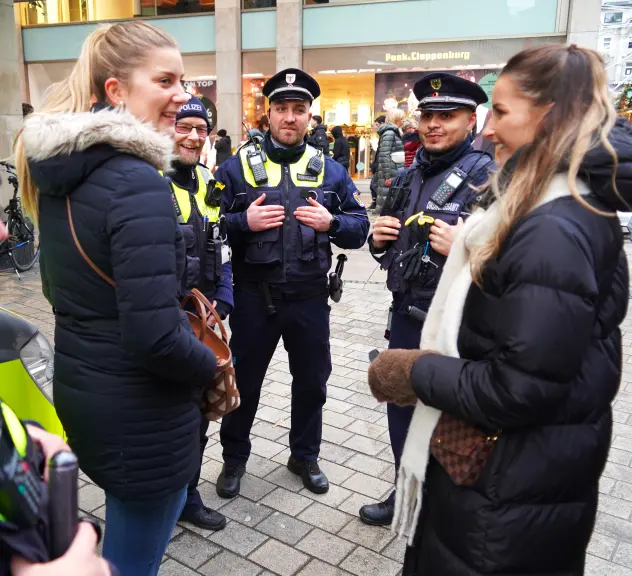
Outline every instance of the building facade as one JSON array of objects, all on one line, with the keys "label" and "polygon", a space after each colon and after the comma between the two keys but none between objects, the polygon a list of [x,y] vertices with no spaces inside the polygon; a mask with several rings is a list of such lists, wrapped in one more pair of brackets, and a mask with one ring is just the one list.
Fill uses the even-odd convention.
[{"label": "building facade", "polygon": [[[242,121],[253,127],[267,110],[261,90],[265,80],[279,70],[291,66],[300,67],[317,78],[322,88],[322,95],[314,104],[312,112],[321,115],[328,126],[342,125],[351,139],[354,163],[362,161],[366,137],[376,116],[395,106],[412,112],[417,105],[411,90],[416,79],[425,72],[435,70],[449,71],[477,81],[490,93],[500,69],[512,54],[531,44],[549,42],[573,42],[597,48],[601,0],[173,0],[41,0],[14,4],[12,25],[18,28],[14,45],[16,85],[21,85],[21,99],[13,95],[9,109],[26,100],[38,109],[48,86],[67,75],[79,53],[83,40],[100,22],[144,18],[172,33],[183,52],[188,90],[200,96],[209,105],[216,129],[225,128],[235,142],[243,137]],[[0,0],[4,15],[12,2]],[[0,156],[9,152],[0,140]],[[1,31],[11,31],[5,22]]]},{"label": "building facade", "polygon": [[610,1],[604,0],[601,10],[600,26],[598,48],[605,60],[608,74],[608,80],[612,89],[617,90],[627,82],[632,82],[632,0],[622,1]]}]

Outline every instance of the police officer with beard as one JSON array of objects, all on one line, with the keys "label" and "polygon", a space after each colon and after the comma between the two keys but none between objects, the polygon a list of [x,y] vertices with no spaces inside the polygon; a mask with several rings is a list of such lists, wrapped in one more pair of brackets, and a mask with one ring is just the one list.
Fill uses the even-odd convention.
[{"label": "police officer with beard", "polygon": [[[489,100],[480,85],[447,73],[430,73],[421,78],[413,87],[421,113],[419,129],[422,144],[411,167],[401,172],[392,183],[381,215],[377,218],[369,244],[372,255],[388,273],[386,286],[393,294],[392,306],[389,312],[389,348],[414,349],[419,348],[424,316],[435,293],[443,267],[456,234],[480,196],[474,188],[484,183],[495,166],[490,155],[473,149],[471,134],[476,125],[476,107]],[[414,408],[388,404],[387,411],[390,438],[397,472]],[[395,495],[394,490],[385,502],[362,506],[359,514],[362,521],[371,525],[389,525],[393,519]]]},{"label": "police officer with beard", "polygon": [[[182,229],[186,248],[186,269],[183,281],[183,293],[196,287],[213,303],[222,320],[233,310],[232,272],[228,254],[224,217],[220,214],[221,194],[215,187],[215,183],[209,170],[199,162],[202,149],[210,128],[206,109],[199,99],[192,97],[181,108],[176,117],[175,130],[175,159],[172,165],[172,170],[165,175],[170,181],[175,212]],[[207,530],[221,530],[227,522],[224,516],[204,505],[197,487],[200,476],[199,467],[196,475],[189,485],[187,500],[180,519]],[[200,466],[207,441],[208,421],[201,415],[200,428]]]},{"label": "police officer with beard", "polygon": [[237,384],[241,395],[241,407],[223,418],[220,433],[225,464],[217,482],[217,492],[221,497],[230,498],[238,494],[251,447],[249,436],[255,416],[266,371],[281,336],[288,352],[290,371],[293,378],[289,470],[300,476],[306,488],[315,493],[325,493],[329,487],[328,480],[317,464],[322,432],[322,408],[326,399],[326,384],[331,371],[329,344],[329,315],[327,274],[331,266],[331,242],[344,249],[359,248],[366,242],[369,226],[368,216],[355,186],[344,168],[305,142],[312,101],[321,94],[317,82],[301,70],[287,69],[273,76],[264,86],[263,93],[270,101],[269,117],[270,128],[261,145],[246,146],[216,171],[217,187],[222,186],[231,247],[235,292],[235,309],[230,318]]}]

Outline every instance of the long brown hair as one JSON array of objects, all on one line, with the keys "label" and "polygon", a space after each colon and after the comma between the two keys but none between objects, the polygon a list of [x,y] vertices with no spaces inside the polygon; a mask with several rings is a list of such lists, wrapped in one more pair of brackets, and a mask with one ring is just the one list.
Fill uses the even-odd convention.
[{"label": "long brown hair", "polygon": [[[69,76],[60,82],[54,84],[47,90],[43,106],[38,113],[47,114],[63,112],[88,112],[95,101],[106,102],[105,85],[106,79],[113,77],[126,83],[131,72],[143,64],[152,50],[163,48],[178,48],[176,41],[166,32],[144,21],[130,21],[116,24],[100,26],[86,38],[79,58]],[[32,181],[20,130],[15,139],[14,150],[24,209],[36,223],[38,219],[38,193]]]},{"label": "long brown hair", "polygon": [[592,147],[602,144],[614,159],[613,185],[616,192],[615,176],[617,169],[617,155],[607,137],[615,122],[616,114],[608,92],[603,60],[596,51],[571,45],[551,44],[528,48],[512,57],[501,73],[501,77],[510,77],[522,94],[530,99],[534,106],[549,107],[537,129],[534,141],[521,149],[511,178],[500,178],[500,171],[491,180],[489,186],[500,201],[500,223],[496,231],[487,242],[473,250],[470,259],[473,279],[480,285],[483,268],[486,262],[496,257],[512,226],[532,209],[547,189],[556,173],[568,171],[568,183],[572,196],[587,208],[601,214],[580,196],[577,186],[577,177],[583,158]]}]

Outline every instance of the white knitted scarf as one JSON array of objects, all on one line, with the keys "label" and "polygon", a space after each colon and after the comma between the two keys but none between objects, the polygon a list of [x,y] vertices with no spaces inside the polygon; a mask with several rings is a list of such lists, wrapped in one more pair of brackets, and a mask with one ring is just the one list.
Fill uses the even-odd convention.
[{"label": "white knitted scarf", "polygon": [[[484,243],[499,226],[500,200],[492,204],[487,211],[479,209],[467,220],[451,249],[422,331],[420,349],[435,351],[447,356],[459,358],[457,343],[465,301],[472,282],[469,255],[473,248]],[[396,489],[395,511],[392,528],[400,537],[408,534],[408,544],[412,544],[422,505],[423,488],[429,456],[431,436],[442,412],[418,401],[416,405],[403,450]],[[558,174],[552,180],[550,186],[533,209],[559,198],[570,195],[567,174]],[[591,193],[586,185],[578,180],[577,184],[580,195]]]}]

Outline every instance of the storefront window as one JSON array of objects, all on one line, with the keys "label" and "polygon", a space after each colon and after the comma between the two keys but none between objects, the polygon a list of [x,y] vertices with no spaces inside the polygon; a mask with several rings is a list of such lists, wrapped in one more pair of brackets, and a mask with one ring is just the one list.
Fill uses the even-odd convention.
[{"label": "storefront window", "polygon": [[99,21],[115,19],[128,19],[136,17],[151,17],[156,16],[214,12],[215,0],[34,0],[34,1],[20,3],[20,18],[23,26],[91,21]]},{"label": "storefront window", "polygon": [[265,9],[276,8],[276,0],[242,0],[242,10],[261,9]]},{"label": "storefront window", "polygon": [[262,51],[260,52],[247,52],[242,55],[242,118],[244,123],[249,129],[260,128],[262,119],[267,113],[268,103],[262,92],[264,84],[276,72],[276,55],[274,51]]}]

